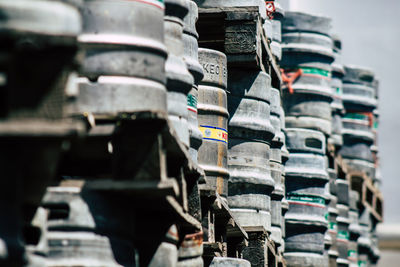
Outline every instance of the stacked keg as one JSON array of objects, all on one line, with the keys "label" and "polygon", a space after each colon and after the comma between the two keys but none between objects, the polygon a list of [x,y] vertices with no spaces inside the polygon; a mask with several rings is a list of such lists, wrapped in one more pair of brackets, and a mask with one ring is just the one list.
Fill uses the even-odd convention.
[{"label": "stacked keg", "polygon": [[271,230],[271,213],[270,197],[271,193],[274,189],[274,181],[271,176],[270,168],[270,146],[274,133],[270,120],[271,82],[270,76],[264,72],[239,69],[229,69],[228,89],[230,93],[228,99],[229,117],[229,141],[228,164],[230,174],[229,187],[229,205],[233,213],[241,226],[245,227],[252,226],[252,227],[263,226],[269,233]]},{"label": "stacked keg", "polygon": [[327,233],[330,237],[331,245],[327,248],[327,253],[330,267],[337,267],[337,259],[339,255],[338,253],[337,238],[338,231],[337,220],[338,215],[337,202],[338,202],[337,193],[336,182],[337,174],[335,169],[329,168],[328,170],[330,182],[329,180],[329,191],[330,199],[328,211],[328,229]]},{"label": "stacked keg", "polygon": [[375,227],[374,224],[372,217],[368,209],[365,208],[364,210],[360,210],[359,215],[359,219],[360,235],[357,241],[358,245],[358,256],[359,254],[358,262],[358,266],[369,266],[370,264],[370,256],[373,252],[372,245],[372,232]]},{"label": "stacked keg", "polygon": [[354,267],[358,266],[358,245],[357,241],[360,236],[360,229],[358,217],[359,213],[358,204],[359,200],[359,196],[358,192],[351,190],[350,193],[350,203],[349,218],[350,222],[349,229],[349,237],[348,254],[349,266]]},{"label": "stacked keg", "polygon": [[165,0],[164,33],[164,39],[168,52],[168,57],[165,65],[165,69],[167,81],[167,89],[168,93],[167,98],[167,102],[169,119],[175,129],[180,140],[185,146],[189,147],[189,135],[188,118],[187,99],[189,91],[192,90],[192,85],[195,83],[193,77],[188,70],[188,67],[184,61],[183,28],[184,27],[183,20],[188,13],[189,4],[189,0]]},{"label": "stacked keg", "polygon": [[332,112],[332,133],[328,141],[336,147],[340,147],[343,143],[342,130],[342,115],[344,111],[344,108],[342,100],[343,82],[342,80],[344,75],[344,68],[342,64],[341,54],[341,50],[342,46],[341,41],[337,36],[333,36],[333,45],[334,61],[332,64],[332,72],[331,83],[333,94],[333,100],[331,104]]},{"label": "stacked keg", "polygon": [[[64,113],[65,94],[64,90],[70,73],[74,68],[77,49],[77,37],[81,30],[81,20],[78,11],[73,7],[60,1],[32,0],[8,0],[0,2],[1,17],[0,22],[1,57],[0,62],[0,80],[2,107],[0,115],[1,119],[1,167],[2,171],[0,211],[2,215],[0,226],[0,241],[1,245],[0,266],[44,266],[43,257],[47,252],[44,236],[46,212],[39,211],[35,214],[46,188],[55,175],[62,147],[74,131],[74,126],[63,119]],[[27,249],[23,248],[26,243]]]},{"label": "stacked keg", "polygon": [[373,119],[374,117],[372,129],[374,137],[374,142],[372,146],[371,147],[371,152],[372,150],[375,166],[375,174],[373,182],[376,187],[379,188],[382,182],[381,179],[380,162],[380,158],[378,146],[378,138],[379,118],[380,116],[378,104],[379,100],[379,85],[380,85],[379,81],[376,77],[373,82],[373,86],[375,91],[375,98],[377,102],[377,106],[373,111]]},{"label": "stacked keg", "polygon": [[354,66],[345,66],[346,73],[344,77],[343,90],[343,102],[346,112],[343,119],[343,145],[339,153],[343,157],[349,171],[364,172],[370,179],[374,179],[375,173],[375,167],[371,147],[373,143],[374,137],[372,130],[373,122],[373,110],[375,109],[377,101],[376,100],[373,86],[374,74],[371,70],[365,68]]},{"label": "stacked keg", "polygon": [[282,201],[285,196],[284,174],[282,173],[284,170],[282,156],[283,143],[285,139],[284,133],[282,129],[281,112],[281,103],[280,90],[271,87],[271,108],[270,119],[275,131],[275,135],[271,142],[270,157],[270,163],[271,175],[275,184],[274,190],[271,195],[271,239],[281,248],[283,241],[282,225],[285,223],[282,217]]},{"label": "stacked keg", "polygon": [[337,266],[341,267],[344,266],[348,266],[349,264],[348,255],[349,257],[349,242],[350,236],[349,229],[350,223],[349,214],[350,206],[349,208],[350,201],[349,188],[349,184],[347,180],[339,179],[343,177],[337,177],[340,178],[336,180],[336,186],[337,200],[338,198],[337,205],[338,214],[337,221],[337,239],[336,237],[338,252]]},{"label": "stacked keg", "polygon": [[281,31],[285,13],[283,8],[278,0],[274,0],[275,11],[273,15],[273,19],[271,20],[272,32],[272,36],[270,46],[272,54],[278,62],[281,61],[282,57],[282,46],[281,48],[282,36]]},{"label": "stacked keg", "polygon": [[[167,52],[164,42],[164,5],[162,1],[118,1],[70,1],[79,6],[83,22],[83,31],[78,39],[84,54],[77,84],[78,88],[74,94],[70,94],[71,101],[69,111],[71,115],[86,118],[92,127],[83,146],[79,144],[73,149],[79,152],[72,157],[75,163],[69,164],[74,170],[79,166],[79,172],[60,174],[80,179],[96,179],[98,175],[104,175],[103,169],[109,165],[111,155],[120,150],[117,143],[110,144],[111,137],[114,133],[115,127],[119,127],[121,118],[129,119],[131,114],[137,112],[157,113],[157,116],[166,118],[168,112],[165,68]],[[68,181],[58,187],[49,188],[42,205],[50,212],[48,224],[49,266],[57,266],[60,261],[66,266],[74,265],[87,266],[99,265],[116,266],[135,266],[137,262],[137,252],[132,244],[135,237],[133,233],[135,219],[131,207],[126,206],[133,200],[128,198],[82,188],[82,182]],[[125,145],[123,149],[131,158],[136,155]],[[111,176],[126,175],[123,168],[117,168],[117,173]],[[181,105],[186,110],[186,94]],[[182,32],[182,22],[175,19]],[[102,164],[104,157],[107,164]],[[124,164],[116,161],[112,163]]]},{"label": "stacked keg", "polygon": [[328,258],[324,249],[324,241],[327,241],[327,249],[331,244],[331,238],[325,235],[328,225],[328,205],[330,201],[330,195],[327,191],[329,178],[327,170],[326,151],[326,136],[329,137],[332,131],[332,117],[331,104],[333,96],[331,85],[331,64],[334,59],[332,48],[333,41],[330,35],[331,19],[297,12],[286,12],[284,22],[282,26],[282,43],[283,55],[281,63],[285,85],[283,92],[283,104],[285,111],[287,147],[290,153],[290,157],[285,167],[286,177],[286,196],[290,204],[289,209],[285,216],[286,222],[285,257],[289,266],[328,266]]},{"label": "stacked keg", "polygon": [[220,52],[209,49],[199,48],[199,61],[203,68],[204,73],[204,77],[199,84],[198,91],[199,96],[198,101],[198,121],[200,130],[202,133],[203,140],[198,152],[198,159],[199,165],[204,169],[207,183],[215,189],[223,198],[227,199],[229,173],[227,164],[228,150],[228,133],[227,129],[229,117],[226,92],[228,75],[227,70],[227,62],[226,55]]},{"label": "stacked keg", "polygon": [[326,266],[327,264],[323,255],[324,251],[324,238],[327,227],[327,214],[328,210],[326,205],[325,186],[328,181],[328,176],[325,157],[325,136],[320,132],[312,130],[297,128],[286,128],[287,147],[290,153],[290,157],[286,164],[285,169],[286,175],[285,179],[286,189],[286,197],[289,203],[289,209],[285,216],[286,226],[285,249],[285,257],[289,266]]}]

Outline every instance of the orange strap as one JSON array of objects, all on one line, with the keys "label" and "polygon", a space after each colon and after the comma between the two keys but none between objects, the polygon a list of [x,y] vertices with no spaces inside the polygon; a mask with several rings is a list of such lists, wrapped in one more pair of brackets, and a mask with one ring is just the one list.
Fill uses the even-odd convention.
[{"label": "orange strap", "polygon": [[283,69],[281,69],[282,80],[287,86],[290,94],[292,94],[294,93],[293,84],[303,73],[302,69],[299,69],[295,72],[285,72],[285,70]]}]

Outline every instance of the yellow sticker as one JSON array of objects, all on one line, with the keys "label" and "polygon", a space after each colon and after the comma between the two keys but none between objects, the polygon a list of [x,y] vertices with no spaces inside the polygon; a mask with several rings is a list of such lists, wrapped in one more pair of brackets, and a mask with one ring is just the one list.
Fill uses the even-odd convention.
[{"label": "yellow sticker", "polygon": [[227,143],[228,141],[228,134],[227,130],[222,128],[211,126],[201,125],[199,128],[203,135],[203,139],[207,140],[211,140],[221,142]]}]

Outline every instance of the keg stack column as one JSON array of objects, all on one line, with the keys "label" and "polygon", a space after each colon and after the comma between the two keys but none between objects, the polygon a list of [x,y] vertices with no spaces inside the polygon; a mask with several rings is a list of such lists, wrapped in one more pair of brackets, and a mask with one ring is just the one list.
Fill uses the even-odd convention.
[{"label": "keg stack column", "polygon": [[[328,266],[328,253],[323,246],[325,242],[328,250],[332,243],[331,236],[325,235],[328,225],[329,214],[328,209],[331,199],[329,191],[326,154],[327,140],[332,133],[332,114],[331,103],[334,95],[331,86],[332,63],[334,59],[332,39],[330,35],[331,25],[331,19],[298,12],[286,12],[284,22],[282,26],[282,46],[283,54],[281,64],[284,84],[283,91],[283,102],[287,132],[287,146],[290,153],[290,157],[285,168],[286,197],[289,202],[289,209],[285,216],[286,222],[285,257],[289,266]],[[307,207],[310,209],[310,216],[305,216]],[[336,217],[334,207],[332,213],[332,219]]]},{"label": "keg stack column", "polygon": [[[227,203],[237,223],[243,227],[249,236],[248,247],[244,247],[242,254],[254,266],[262,266],[283,260],[278,258],[278,247],[282,242],[280,229],[276,234],[275,243],[270,239],[271,231],[271,194],[274,189],[275,182],[271,175],[270,166],[270,157],[272,140],[276,131],[282,135],[280,117],[280,75],[275,56],[267,39],[280,42],[280,21],[283,17],[281,8],[274,18],[277,22],[273,31],[271,22],[266,13],[266,6],[263,0],[226,1],[217,1],[196,1],[199,5],[199,45],[222,52],[227,56],[227,105],[229,113],[229,117],[227,132],[229,136],[227,156],[227,164],[229,171],[229,181],[227,190],[218,191],[223,198],[227,192]],[[281,157],[282,137],[278,138],[275,145],[277,166],[275,176],[276,180],[282,183]],[[205,99],[205,103],[200,102],[203,87],[207,84],[207,79],[203,79],[199,88],[199,119],[200,127],[204,126],[200,120],[202,111],[200,107],[212,104],[212,100]],[[272,100],[272,86],[277,93],[275,97],[275,125],[272,125],[270,118],[270,107]],[[211,178],[207,173],[207,169],[200,161],[203,146],[208,142],[204,135],[213,133],[203,131],[203,144],[199,151],[199,162],[205,170],[206,180]],[[281,225],[281,204],[275,206],[279,211],[279,216],[275,214],[274,223],[277,227]],[[204,72],[217,71],[212,60],[208,60]],[[215,182],[217,190],[226,183],[222,178]],[[284,190],[281,183],[281,188],[277,190],[279,202],[282,198]],[[221,264],[225,261],[220,257],[214,259],[212,265]]]},{"label": "keg stack column", "polygon": [[1,16],[0,23],[1,56],[0,63],[0,82],[2,106],[0,114],[0,139],[2,148],[1,157],[1,205],[0,240],[2,247],[0,254],[0,266],[45,266],[44,257],[47,253],[45,221],[47,214],[43,209],[37,210],[46,188],[55,177],[57,168],[62,151],[62,144],[68,143],[72,137],[77,136],[80,126],[64,119],[65,88],[70,72],[76,68],[75,57],[77,50],[77,37],[81,30],[81,20],[78,11],[73,7],[60,1],[43,1],[5,0],[0,3]]},{"label": "keg stack column", "polygon": [[41,205],[50,213],[47,223],[49,251],[48,266],[58,266],[59,263],[77,265],[135,266],[140,265],[151,266],[160,262],[170,266],[176,266],[178,259],[178,246],[187,234],[201,233],[201,223],[189,214],[188,195],[200,175],[196,164],[191,158],[189,152],[189,133],[187,123],[187,94],[192,87],[193,79],[183,59],[183,20],[188,11],[187,1],[169,1],[165,6],[162,0],[128,1],[119,0],[111,1],[70,1],[81,10],[84,31],[78,36],[83,61],[79,73],[79,78],[75,79],[76,90],[70,90],[67,109],[70,117],[86,123],[87,131],[83,139],[73,142],[61,162],[60,171],[61,180],[58,186],[49,187]]}]

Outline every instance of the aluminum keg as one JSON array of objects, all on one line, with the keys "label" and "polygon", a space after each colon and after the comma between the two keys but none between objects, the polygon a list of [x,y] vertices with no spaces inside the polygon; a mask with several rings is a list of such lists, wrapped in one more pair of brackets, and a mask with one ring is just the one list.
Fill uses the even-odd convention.
[{"label": "aluminum keg", "polygon": [[348,253],[348,257],[349,265],[354,267],[358,266],[358,246],[357,241],[360,235],[361,230],[359,226],[358,217],[358,206],[359,196],[358,192],[351,190],[350,193],[350,204],[349,217],[350,223],[349,228],[349,232],[350,238],[349,236]]},{"label": "aluminum keg", "polygon": [[43,207],[49,211],[49,215],[47,223],[48,227],[48,244],[49,248],[48,259],[48,266],[135,266],[135,249],[132,242],[133,234],[132,215],[127,215],[126,210],[130,208],[127,205],[127,201],[120,197],[117,198],[109,196],[105,197],[100,194],[76,187],[49,187],[46,194],[43,199]]},{"label": "aluminum keg", "polygon": [[199,149],[198,156],[199,165],[204,169],[208,183],[215,188],[220,195],[226,198],[228,193],[228,185],[229,173],[227,167],[228,139],[228,133],[227,129],[229,116],[227,104],[227,95],[226,91],[227,85],[227,62],[225,54],[214,50],[199,48],[199,62],[203,67],[204,77],[199,86],[198,113],[199,128],[203,136],[203,142]]},{"label": "aluminum keg", "polygon": [[345,73],[344,67],[342,61],[341,51],[342,47],[342,43],[339,37],[335,35],[332,36],[333,41],[333,45],[334,61],[332,64],[332,74],[331,83],[333,95],[332,109],[338,111],[343,111],[344,108],[342,99],[343,89],[343,82],[342,80]]},{"label": "aluminum keg", "polygon": [[250,6],[259,8],[259,12],[263,20],[267,19],[265,1],[261,0],[194,0],[197,4],[198,6],[203,8],[212,7],[250,7]]},{"label": "aluminum keg", "polygon": [[336,207],[337,203],[337,197],[331,194],[330,198],[331,198],[328,210],[328,229],[327,233],[330,237],[331,241],[331,245],[328,250],[329,265],[330,267],[337,266],[336,262],[338,257],[337,238],[337,230],[338,232],[337,223],[338,211]]},{"label": "aluminum keg", "polygon": [[184,238],[183,242],[180,245],[178,253],[179,259],[177,266],[186,267],[184,266],[193,267],[203,267],[204,263],[202,258],[203,252],[203,232],[200,232],[192,234],[187,234]]},{"label": "aluminum keg", "polygon": [[251,265],[249,261],[242,259],[236,258],[218,257],[214,257],[210,265],[208,266],[213,267],[250,267]]},{"label": "aluminum keg", "polygon": [[198,113],[197,109],[198,97],[198,85],[204,76],[203,69],[198,60],[198,34],[196,30],[196,23],[198,19],[198,7],[194,1],[188,1],[189,11],[184,20],[184,26],[182,38],[183,38],[184,54],[184,60],[190,73],[192,74],[194,81],[192,88],[187,97],[188,121],[189,125],[190,145],[189,151],[194,162],[197,162],[198,149],[202,142],[202,134],[198,127]]},{"label": "aluminum keg", "polygon": [[351,65],[345,65],[345,75],[343,79],[343,93],[342,97],[344,106],[346,110],[357,111],[370,112],[377,106],[377,102],[375,98],[375,90],[373,86],[374,74],[372,70],[362,67]]},{"label": "aluminum keg", "polygon": [[97,117],[111,118],[121,114],[146,111],[156,112],[167,114],[165,63],[167,56],[167,52],[164,43],[164,28],[163,24],[164,12],[164,1],[152,0],[140,0],[126,1],[122,0],[110,1],[103,0],[95,1],[84,0],[80,7],[83,20],[83,33],[78,37],[82,48],[86,51],[80,73],[82,77],[77,81],[79,89],[73,99],[70,109],[70,113],[80,115],[86,113],[92,113]]},{"label": "aluminum keg", "polygon": [[272,28],[272,36],[270,46],[272,54],[279,62],[282,58],[282,48],[281,44],[282,40],[282,23],[284,19],[285,13],[284,9],[282,7],[278,1],[274,2],[275,7],[275,11],[273,15],[273,19],[271,20]]},{"label": "aluminum keg", "polygon": [[344,138],[353,139],[359,140],[368,143],[372,143],[374,139],[374,134],[372,129],[373,125],[373,120],[372,113],[359,112],[355,111],[348,111],[343,115],[342,122],[343,126],[342,133]]},{"label": "aluminum keg", "polygon": [[371,215],[368,209],[363,209],[365,210],[359,211],[359,218],[360,236],[357,241],[359,250],[359,254],[368,254],[371,249],[372,245],[371,238],[372,224],[372,220]]},{"label": "aluminum keg", "polygon": [[282,27],[282,44],[283,54],[281,65],[284,70],[283,78],[285,82],[283,98],[286,116],[286,126],[290,128],[304,128],[315,129],[323,132],[329,136],[331,133],[331,114],[330,105],[333,96],[331,86],[331,74],[333,57],[332,46],[332,40],[330,36],[330,27],[331,21],[329,18],[316,16],[297,12],[287,12]]},{"label": "aluminum keg", "polygon": [[[337,261],[337,266],[348,266],[349,264],[348,257],[349,237],[350,239],[349,228],[349,223],[350,225],[349,216],[349,208],[348,204],[337,204],[338,213],[337,222],[338,227],[337,244],[339,255]],[[339,197],[338,199],[338,203],[340,203]]]},{"label": "aluminum keg", "polygon": [[176,225],[172,225],[166,234],[165,238],[162,242],[158,247],[150,263],[149,262],[149,267],[156,267],[160,266],[173,267],[177,267],[178,255],[178,250],[177,245],[179,240],[178,231]]},{"label": "aluminum keg", "polygon": [[183,59],[184,51],[182,34],[183,36],[183,20],[188,12],[188,4],[189,0],[165,0],[164,33],[165,42],[168,52],[168,57],[165,66],[167,81],[167,87],[168,93],[167,98],[167,102],[169,118],[181,142],[189,148],[189,134],[188,121],[187,96],[192,87],[194,81],[193,77],[188,70],[187,66]]},{"label": "aluminum keg", "polygon": [[284,258],[286,261],[286,265],[289,267],[299,267],[297,266],[306,267],[325,267],[329,266],[329,264],[327,260],[323,255],[315,253],[295,252],[285,252],[284,254]]},{"label": "aluminum keg", "polygon": [[24,266],[28,264],[40,265],[43,261],[24,249],[24,243],[34,246],[30,240],[24,240],[23,234],[40,235],[40,229],[23,230],[24,224],[29,225],[34,218],[35,212],[48,185],[55,176],[63,142],[74,134],[74,127],[63,120],[65,99],[64,89],[70,72],[74,67],[74,60],[77,50],[77,37],[81,30],[81,20],[78,12],[75,8],[60,1],[33,0],[6,0],[0,2],[1,17],[0,22],[0,38],[2,46],[0,60],[0,81],[2,105],[1,118],[1,144],[2,148],[1,161],[2,178],[0,185],[2,197],[0,211],[3,215],[0,225],[0,241],[2,248],[0,252],[0,266]]}]

